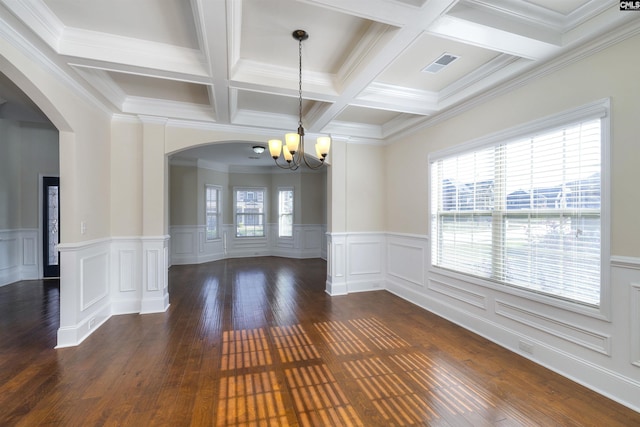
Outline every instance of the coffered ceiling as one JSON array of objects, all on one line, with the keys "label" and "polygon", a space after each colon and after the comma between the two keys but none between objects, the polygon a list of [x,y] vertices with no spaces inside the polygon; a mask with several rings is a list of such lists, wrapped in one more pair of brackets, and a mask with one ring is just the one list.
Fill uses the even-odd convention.
[{"label": "coffered ceiling", "polygon": [[[0,0],[0,18],[19,28],[22,34],[56,63],[96,101],[113,114],[160,116],[188,125],[250,128],[265,134],[265,139],[297,128],[298,88],[298,42],[290,35],[294,29],[305,29],[310,38],[303,42],[303,97],[304,123],[308,133],[325,133],[363,143],[382,143],[459,108],[509,82],[583,46],[621,26],[638,24],[640,14],[619,11],[619,1],[593,0]],[[424,70],[444,54],[455,59],[435,74]]]}]

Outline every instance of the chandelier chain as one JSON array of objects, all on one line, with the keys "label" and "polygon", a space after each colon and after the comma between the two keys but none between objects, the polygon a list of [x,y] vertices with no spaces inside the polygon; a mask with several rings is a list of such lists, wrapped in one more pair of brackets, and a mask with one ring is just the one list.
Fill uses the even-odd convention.
[{"label": "chandelier chain", "polygon": [[300,38],[299,41],[299,122],[299,126],[302,126],[302,38]]}]

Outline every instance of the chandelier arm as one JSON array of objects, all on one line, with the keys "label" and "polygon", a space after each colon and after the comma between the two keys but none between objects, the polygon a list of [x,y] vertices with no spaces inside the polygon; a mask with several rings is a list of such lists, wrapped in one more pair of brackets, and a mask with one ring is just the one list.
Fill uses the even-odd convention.
[{"label": "chandelier arm", "polygon": [[274,162],[276,166],[282,169],[283,169],[287,170],[285,169],[296,170],[291,167],[291,163],[290,163],[283,165],[279,164],[277,159],[274,159]]},{"label": "chandelier arm", "polygon": [[313,170],[318,169],[319,169],[324,166],[324,161],[317,159],[319,163],[318,163],[314,166],[309,163],[306,156],[303,156],[303,159],[305,164],[308,168]]}]

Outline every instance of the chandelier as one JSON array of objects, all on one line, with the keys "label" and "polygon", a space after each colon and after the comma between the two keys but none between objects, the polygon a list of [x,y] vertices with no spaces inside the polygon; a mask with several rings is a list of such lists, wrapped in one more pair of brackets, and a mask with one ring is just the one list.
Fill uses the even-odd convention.
[{"label": "chandelier", "polygon": [[[324,166],[324,162],[329,152],[331,141],[330,136],[324,136],[318,137],[315,146],[315,150],[317,159],[312,160],[308,160],[304,152],[304,137],[305,133],[302,121],[302,41],[306,40],[309,36],[307,32],[303,30],[295,30],[292,34],[293,38],[299,41],[299,77],[298,94],[299,106],[298,127],[297,132],[294,132],[285,134],[285,144],[283,145],[282,140],[276,139],[272,139],[268,141],[269,151],[277,166],[284,169],[297,170],[303,162],[309,169],[318,169]],[[281,152],[286,163],[282,164],[278,162]]]}]

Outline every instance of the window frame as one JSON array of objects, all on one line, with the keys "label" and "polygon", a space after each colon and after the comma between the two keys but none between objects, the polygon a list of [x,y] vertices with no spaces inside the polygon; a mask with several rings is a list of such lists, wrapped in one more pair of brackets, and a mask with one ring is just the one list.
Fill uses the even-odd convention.
[{"label": "window frame", "polygon": [[[233,192],[233,201],[235,237],[241,239],[263,239],[267,237],[267,226],[268,192],[266,187],[260,187],[252,186],[246,187],[234,187]],[[240,213],[237,211],[238,207],[238,193],[243,191],[249,193],[255,193],[262,192],[262,213],[256,213],[262,218],[262,235],[239,235],[239,215],[243,215],[246,213]],[[258,200],[257,194],[255,194],[255,200]]]},{"label": "window frame", "polygon": [[[475,151],[502,143],[506,143],[544,132],[550,132],[574,123],[599,118],[601,122],[601,184],[600,233],[601,237],[600,248],[600,304],[595,306],[535,292],[524,288],[510,286],[495,281],[433,265],[431,257],[431,243],[429,247],[429,259],[428,266],[429,272],[475,284],[477,285],[563,309],[606,320],[611,319],[610,250],[611,239],[610,202],[611,146],[610,99],[606,98],[574,109],[556,114],[441,150],[428,154],[428,177],[429,183],[427,187],[429,208],[428,215],[429,230],[433,230],[433,217],[431,207],[433,200],[431,180],[434,165],[438,160]],[[437,235],[429,238],[436,239]]]},{"label": "window frame", "polygon": [[[293,187],[278,187],[278,214],[278,237],[286,239],[293,238],[293,230],[295,211],[295,192]],[[291,192],[291,213],[281,213],[282,203],[280,197],[283,192]],[[291,234],[282,234],[282,220],[285,215],[291,218],[290,227]]]},{"label": "window frame", "polygon": [[[219,240],[221,239],[221,234],[220,230],[221,226],[221,213],[222,211],[221,206],[222,190],[221,186],[208,184],[205,184],[205,196],[204,200],[205,220],[205,241],[209,242]],[[209,221],[210,213],[208,209],[208,191],[211,189],[216,191],[216,207],[217,211],[212,215],[216,217],[216,228],[214,237],[209,237]]]}]

